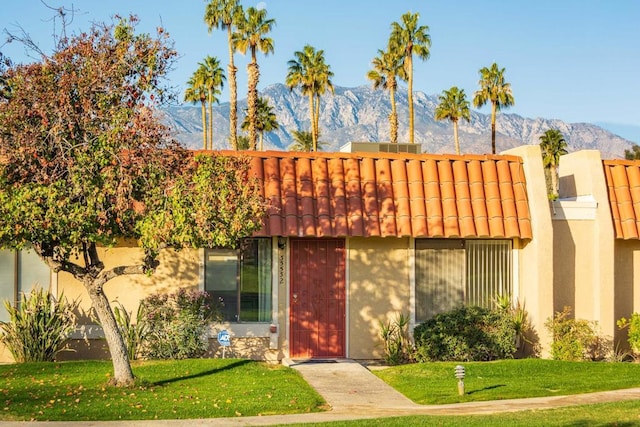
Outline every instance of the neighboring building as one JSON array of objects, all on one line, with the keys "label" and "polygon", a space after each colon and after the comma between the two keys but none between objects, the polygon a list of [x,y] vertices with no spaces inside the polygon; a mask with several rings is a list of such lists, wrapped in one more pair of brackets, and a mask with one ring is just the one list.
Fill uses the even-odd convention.
[{"label": "neighboring building", "polygon": [[[631,242],[625,234],[640,216],[640,163],[602,162],[596,152],[578,152],[563,157],[560,163],[560,201],[549,204],[539,146],[524,146],[499,155],[441,155],[398,153],[346,153],[243,152],[252,158],[252,168],[270,205],[262,228],[236,250],[222,249],[166,250],[161,253],[160,267],[153,276],[124,276],[111,281],[104,288],[110,300],[121,302],[130,311],[135,311],[140,300],[154,292],[172,292],[181,287],[206,290],[222,301],[225,323],[215,327],[231,331],[233,355],[276,361],[285,358],[336,358],[380,359],[379,324],[404,312],[411,320],[410,328],[432,316],[463,303],[491,306],[498,295],[509,295],[525,304],[545,356],[551,342],[543,323],[564,305],[572,306],[577,317],[598,321],[606,334],[615,335],[615,320],[640,309],[640,295],[632,273],[640,267],[638,228]],[[82,300],[82,324],[73,343],[78,353],[63,353],[64,358],[104,357],[106,352],[100,329],[91,322],[88,298],[82,285],[65,272],[50,277],[54,292]],[[141,261],[143,255],[133,242],[124,242],[118,247],[101,251],[106,267]],[[623,167],[633,181],[630,191],[617,178]],[[14,273],[12,295],[27,286]],[[212,353],[220,352],[212,329]],[[5,259],[17,256],[0,252],[0,268]],[[630,209],[625,193],[638,202]]]},{"label": "neighboring building", "polygon": [[620,331],[616,325],[616,320],[640,311],[640,161],[614,160],[602,160],[598,151],[586,150],[562,156],[560,163],[560,199],[553,204],[554,274],[554,311],[561,311],[565,305],[571,307],[576,318],[581,318],[597,321],[602,333],[621,341],[625,348],[626,330]]}]

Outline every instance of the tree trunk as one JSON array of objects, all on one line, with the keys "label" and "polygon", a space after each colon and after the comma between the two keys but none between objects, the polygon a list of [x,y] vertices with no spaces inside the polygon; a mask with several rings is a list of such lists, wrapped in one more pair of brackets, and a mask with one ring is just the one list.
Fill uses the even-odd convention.
[{"label": "tree trunk", "polygon": [[314,97],[313,93],[309,93],[309,103],[310,125],[310,130],[312,138],[312,142],[313,150],[316,151],[316,148],[317,142],[315,138],[316,133],[315,132],[315,114],[314,101]]},{"label": "tree trunk", "polygon": [[113,383],[118,386],[127,386],[133,383],[134,377],[128,357],[126,345],[117,325],[114,315],[107,298],[103,291],[103,286],[98,283],[98,279],[87,277],[82,281],[88,292],[93,306],[98,316],[101,325],[103,329],[112,360],[114,372]]},{"label": "tree trunk", "polygon": [[250,149],[255,151],[257,147],[257,132],[256,128],[257,110],[257,86],[259,79],[259,70],[257,62],[252,60],[247,66],[249,78],[248,81],[248,98],[247,98],[249,122],[249,131]]},{"label": "tree trunk", "polygon": [[458,125],[457,120],[455,121],[453,121],[454,139],[455,149],[457,155],[461,154],[460,153],[460,150],[458,132]]},{"label": "tree trunk", "polygon": [[208,104],[209,108],[209,149],[213,149],[213,106],[212,108],[213,102],[213,92],[211,89],[209,92],[209,100]]},{"label": "tree trunk", "polygon": [[407,64],[408,72],[408,93],[409,113],[410,143],[414,144],[414,116],[413,93],[413,76],[412,57],[411,55],[407,57],[408,65]]},{"label": "tree trunk", "polygon": [[389,117],[390,123],[390,143],[397,143],[398,127],[398,122],[396,105],[395,96],[395,87],[391,86],[389,89],[390,93],[391,107],[392,111]]},{"label": "tree trunk", "polygon": [[316,93],[315,109],[314,116],[315,122],[314,147],[314,151],[316,152],[318,151],[319,129],[319,125],[320,103],[320,95]]},{"label": "tree trunk", "polygon": [[230,133],[230,141],[233,150],[238,150],[237,139],[237,86],[236,77],[237,69],[234,64],[231,24],[227,27],[228,31],[228,43],[229,57],[230,57],[228,66],[229,88],[230,112],[229,111]]},{"label": "tree trunk", "polygon": [[118,325],[111,307],[103,289],[105,283],[119,276],[145,274],[147,269],[157,266],[156,260],[149,260],[147,267],[140,265],[119,266],[108,270],[104,270],[104,265],[100,260],[95,243],[84,243],[79,251],[82,256],[84,263],[81,265],[66,261],[56,260],[53,255],[54,248],[44,248],[40,246],[33,246],[41,258],[55,271],[64,271],[70,274],[77,280],[81,282],[86,289],[98,317],[99,322],[103,330],[111,357],[115,376],[109,382],[117,386],[128,386],[133,383],[134,377],[129,360],[126,344]]},{"label": "tree trunk", "polygon": [[551,177],[552,196],[554,200],[557,199],[558,195],[557,170],[557,166],[553,164],[551,164],[549,168],[550,173]]},{"label": "tree trunk", "polygon": [[491,121],[491,140],[492,154],[496,154],[496,115],[497,111],[496,104],[495,102],[492,102]]},{"label": "tree trunk", "polygon": [[206,113],[205,102],[201,100],[201,111],[202,121],[203,141],[203,149],[206,150],[207,148],[207,130]]},{"label": "tree trunk", "polygon": [[259,137],[259,150],[262,151],[263,151],[263,140],[264,132],[260,132]]}]

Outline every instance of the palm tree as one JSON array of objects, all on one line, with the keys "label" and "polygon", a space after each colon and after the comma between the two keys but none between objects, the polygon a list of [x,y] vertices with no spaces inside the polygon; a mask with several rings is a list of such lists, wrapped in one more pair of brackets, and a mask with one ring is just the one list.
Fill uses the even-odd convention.
[{"label": "palm tree", "polygon": [[267,19],[267,13],[266,9],[257,9],[253,7],[249,7],[246,11],[246,15],[244,19],[237,22],[237,32],[233,34],[233,42],[238,51],[246,55],[248,49],[251,53],[251,62],[247,65],[248,79],[248,94],[247,99],[249,123],[249,136],[252,149],[256,149],[257,137],[256,120],[258,98],[257,87],[259,80],[259,67],[257,61],[257,52],[259,51],[267,55],[274,51],[274,43],[272,39],[266,36],[272,29],[275,24],[275,19]]},{"label": "palm tree", "polygon": [[234,50],[232,36],[238,17],[244,16],[242,9],[237,0],[211,0],[209,4],[206,6],[204,20],[208,27],[210,33],[214,28],[227,29],[229,60],[228,69],[230,110],[229,114],[230,130],[230,141],[233,149],[237,149],[237,82],[236,77],[237,69],[234,64]]},{"label": "palm tree", "polygon": [[314,119],[314,151],[318,151],[319,137],[320,134],[319,129],[320,103],[322,94],[330,91],[333,95],[334,89],[331,79],[334,75],[329,65],[325,63],[323,53],[321,50],[314,72],[315,76],[314,93],[315,104]]},{"label": "palm tree", "polygon": [[249,150],[250,148],[250,141],[248,136],[241,134],[237,137],[238,142],[237,146],[237,150]]},{"label": "palm tree", "polygon": [[463,119],[470,121],[470,115],[469,104],[464,91],[454,86],[448,90],[444,90],[443,93],[439,97],[439,104],[435,110],[435,120],[441,120],[448,119],[453,123],[454,135],[454,141],[456,154],[460,154],[460,150],[458,134],[458,120]]},{"label": "palm tree", "polygon": [[298,51],[294,52],[295,59],[288,61],[289,70],[284,82],[291,91],[296,87],[300,87],[302,95],[308,96],[309,107],[310,125],[311,129],[310,134],[313,140],[315,133],[315,121],[314,119],[315,115],[313,85],[313,79],[310,75],[312,69],[312,65],[315,60],[316,53],[314,48],[310,45],[305,45],[302,51]]},{"label": "palm tree", "polygon": [[406,75],[404,71],[403,62],[403,57],[389,47],[387,51],[378,50],[378,56],[372,60],[373,67],[367,74],[367,78],[373,82],[373,89],[383,88],[389,90],[392,111],[389,116],[390,126],[390,143],[397,143],[398,122],[395,95],[397,88],[397,78],[405,79]]},{"label": "palm tree", "polygon": [[215,57],[208,56],[204,58],[204,62],[199,63],[204,79],[204,85],[207,91],[207,99],[209,114],[209,136],[208,140],[209,144],[209,149],[213,149],[213,102],[217,103],[220,101],[217,97],[221,92],[224,83],[225,77],[223,69],[220,66],[219,60]]},{"label": "palm tree", "polygon": [[303,131],[294,130],[292,133],[295,142],[289,147],[289,151],[295,151],[310,152],[320,150],[324,143],[322,142],[316,141],[314,146],[313,133],[308,131]]},{"label": "palm tree", "polygon": [[427,60],[430,54],[431,40],[428,33],[429,29],[428,26],[418,26],[419,14],[408,12],[401,16],[402,23],[394,22],[391,24],[392,28],[390,39],[390,45],[393,49],[397,49],[404,59],[403,63],[408,87],[409,118],[410,136],[410,142],[414,144],[414,116],[413,93],[413,54],[423,60]]},{"label": "palm tree", "polygon": [[473,103],[475,107],[481,107],[491,101],[492,111],[491,109],[492,154],[496,154],[496,112],[514,105],[514,98],[512,94],[510,83],[506,83],[504,78],[505,68],[500,69],[494,62],[490,68],[484,67],[479,71],[481,78],[479,81],[480,90],[476,91],[474,95]]},{"label": "palm tree", "polygon": [[630,149],[625,149],[624,152],[624,158],[627,160],[639,160],[640,158],[640,146],[636,144],[633,144]]},{"label": "palm tree", "polygon": [[[260,135],[259,150],[263,151],[263,145],[264,133],[273,131],[279,129],[279,125],[275,114],[272,107],[265,98],[259,97],[258,100],[257,117],[256,128]],[[250,123],[247,114],[241,126],[242,130],[248,130]],[[245,109],[245,113],[247,113],[247,109]]]},{"label": "palm tree", "polygon": [[326,64],[323,50],[316,50],[310,45],[305,45],[302,51],[298,51],[294,52],[295,59],[288,61],[289,70],[285,82],[288,87],[292,90],[296,87],[300,86],[302,94],[309,97],[309,109],[311,128],[311,134],[313,142],[313,148],[316,152],[319,133],[319,120],[321,95],[328,90],[333,93],[334,88],[330,79],[333,77],[330,66]]},{"label": "palm tree", "polygon": [[196,103],[200,102],[201,106],[201,114],[203,134],[203,149],[207,150],[207,133],[206,110],[207,90],[205,86],[205,77],[202,71],[202,68],[198,68],[187,82],[188,87],[185,91],[184,100],[195,104]]},{"label": "palm tree", "polygon": [[540,144],[544,166],[548,168],[551,176],[551,195],[552,199],[556,199],[558,195],[557,174],[557,169],[560,160],[560,156],[567,154],[567,144],[562,133],[557,129],[548,129],[540,138]]}]

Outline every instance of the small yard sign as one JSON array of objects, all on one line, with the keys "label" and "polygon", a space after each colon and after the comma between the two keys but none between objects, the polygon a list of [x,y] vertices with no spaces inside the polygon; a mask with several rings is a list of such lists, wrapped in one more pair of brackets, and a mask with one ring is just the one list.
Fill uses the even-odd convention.
[{"label": "small yard sign", "polygon": [[229,332],[226,330],[220,330],[217,337],[219,343],[222,347],[222,358],[225,358],[226,348],[230,346],[231,345]]},{"label": "small yard sign", "polygon": [[226,330],[220,330],[218,334],[218,338],[217,336],[218,341],[221,346],[229,346],[231,345],[230,340],[230,335],[228,331]]}]

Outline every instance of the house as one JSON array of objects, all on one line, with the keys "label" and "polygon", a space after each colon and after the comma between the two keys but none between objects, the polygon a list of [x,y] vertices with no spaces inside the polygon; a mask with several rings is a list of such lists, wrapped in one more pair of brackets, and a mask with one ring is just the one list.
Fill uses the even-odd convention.
[{"label": "house", "polygon": [[[543,324],[566,304],[574,307],[576,316],[598,321],[606,334],[615,335],[615,319],[637,310],[640,302],[632,274],[627,273],[640,267],[638,231],[630,244],[625,234],[637,220],[624,191],[635,197],[637,189],[621,183],[618,162],[602,162],[597,152],[578,152],[562,157],[560,173],[560,201],[549,204],[539,146],[523,146],[498,155],[442,155],[399,153],[348,153],[243,152],[252,159],[252,169],[270,206],[262,228],[235,250],[216,248],[161,252],[160,269],[152,276],[122,276],[106,284],[105,293],[134,313],[141,298],[156,292],[171,292],[181,287],[206,290],[223,302],[224,323],[214,328],[228,330],[232,338],[231,352],[236,356],[276,361],[286,358],[381,358],[379,323],[403,313],[410,318],[410,330],[421,321],[463,303],[491,306],[498,295],[509,295],[525,304],[544,355],[548,354],[551,339]],[[78,353],[64,353],[67,358],[101,357],[107,354],[101,332],[88,315],[89,305],[83,286],[65,272],[49,276],[53,291],[82,301],[84,327],[77,331],[72,344]],[[106,267],[131,263],[143,257],[135,242],[123,242],[119,247],[101,250]],[[39,261],[28,254],[0,253],[0,265],[13,256],[13,294],[31,283],[19,274],[19,257],[27,257],[34,266]],[[220,352],[212,328],[211,353]],[[612,216],[614,199],[619,213]],[[625,165],[627,171],[639,166]]]},{"label": "house", "polygon": [[560,199],[552,204],[554,255],[554,311],[560,311],[565,306],[572,307],[575,317],[596,321],[602,334],[624,342],[627,331],[620,331],[616,325],[616,320],[640,311],[640,235],[638,227],[640,223],[640,162],[623,160],[601,160],[599,151],[585,150],[561,156],[560,165]]}]

